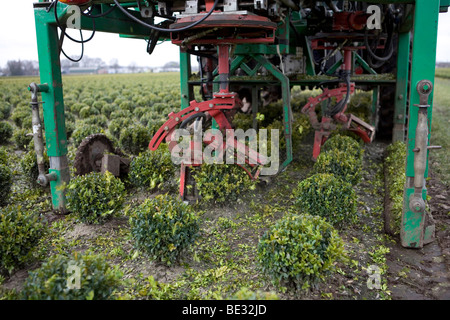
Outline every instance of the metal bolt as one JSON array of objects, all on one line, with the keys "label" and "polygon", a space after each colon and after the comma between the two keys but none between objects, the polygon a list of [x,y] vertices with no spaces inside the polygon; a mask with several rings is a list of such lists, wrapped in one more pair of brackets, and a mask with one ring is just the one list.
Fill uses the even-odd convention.
[{"label": "metal bolt", "polygon": [[178,122],[180,119],[181,118],[177,117],[174,119]]},{"label": "metal bolt", "polygon": [[169,130],[169,127],[167,126],[165,126],[164,130],[167,131]]},{"label": "metal bolt", "polygon": [[400,94],[398,97],[399,100],[403,100],[404,97],[403,94]]},{"label": "metal bolt", "polygon": [[209,105],[210,108],[213,108],[214,106],[211,102]]},{"label": "metal bolt", "polygon": [[199,107],[197,107],[196,106],[195,111],[199,111]]}]

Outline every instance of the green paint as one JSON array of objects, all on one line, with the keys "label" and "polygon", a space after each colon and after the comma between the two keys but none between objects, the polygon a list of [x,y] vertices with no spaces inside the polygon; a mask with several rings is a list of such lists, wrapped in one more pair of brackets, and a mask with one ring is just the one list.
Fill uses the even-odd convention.
[{"label": "green paint", "polygon": [[[67,140],[65,124],[63,95],[61,71],[59,55],[59,46],[57,28],[55,24],[52,24],[54,18],[53,11],[47,13],[45,8],[35,8],[35,14],[36,30],[38,49],[40,76],[40,82],[47,85],[42,92],[43,108],[47,153],[49,157],[58,157],[66,159],[67,151]],[[54,181],[50,182],[52,197],[53,209],[65,212],[66,202],[64,192],[64,186],[70,179],[68,172],[62,172],[53,168],[51,163],[50,172],[54,172],[58,178]],[[64,168],[63,171],[68,171],[68,168]]]},{"label": "green paint", "polygon": [[[414,22],[414,37],[412,53],[411,85],[409,115],[408,133],[407,142],[407,160],[406,171],[407,181],[413,179],[414,175],[414,153],[416,129],[418,118],[418,107],[413,105],[420,103],[419,95],[416,89],[418,82],[425,79],[434,82],[435,74],[436,52],[438,23],[440,0],[416,0],[416,4]],[[423,224],[425,213],[413,213],[409,208],[409,196],[414,192],[413,188],[407,188],[405,193],[404,202],[404,211],[402,217],[401,235],[402,245],[406,247],[412,247],[419,248],[423,246],[424,231]],[[429,128],[431,128],[431,120],[433,100],[432,92],[429,99],[430,106],[428,112]],[[425,174],[425,178],[428,177],[428,160]],[[426,197],[426,189],[423,193],[424,200]]]},{"label": "green paint", "polygon": [[406,115],[407,107],[407,101],[408,87],[409,73],[410,51],[410,32],[405,33],[400,33],[398,42],[397,73],[397,79],[395,99],[394,127],[393,132],[393,142],[405,140],[405,129],[407,114]]}]

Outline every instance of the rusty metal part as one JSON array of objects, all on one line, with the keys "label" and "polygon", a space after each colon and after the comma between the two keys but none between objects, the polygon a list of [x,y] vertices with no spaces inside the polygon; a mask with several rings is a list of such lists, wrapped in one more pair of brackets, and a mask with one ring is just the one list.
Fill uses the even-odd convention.
[{"label": "rusty metal part", "polygon": [[428,147],[427,149],[429,132],[428,123],[428,110],[429,106],[428,101],[429,96],[432,92],[433,86],[432,82],[428,80],[423,80],[418,83],[416,88],[420,98],[420,104],[416,105],[419,108],[418,113],[418,121],[416,131],[414,154],[414,192],[411,196],[410,201],[410,208],[412,211],[417,213],[425,211],[426,206],[422,196],[422,191],[425,184],[425,173],[427,161]]},{"label": "rusty metal part", "polygon": [[80,144],[77,150],[74,162],[75,174],[78,175],[83,175],[92,172],[101,172],[103,154],[108,153],[116,153],[113,144],[110,139],[103,134],[94,134],[85,138]]},{"label": "rusty metal part", "polygon": [[[187,39],[192,39],[188,44],[226,44],[249,43],[273,43],[275,39],[276,24],[266,17],[258,16],[245,11],[245,14],[227,13],[213,14],[204,21],[188,30],[176,33],[171,33],[172,43],[180,45]],[[170,26],[170,28],[182,28],[202,18],[203,14],[183,16]],[[209,34],[205,34],[200,38],[195,38],[198,33],[204,30],[210,30],[213,28],[221,28],[217,32]]]}]

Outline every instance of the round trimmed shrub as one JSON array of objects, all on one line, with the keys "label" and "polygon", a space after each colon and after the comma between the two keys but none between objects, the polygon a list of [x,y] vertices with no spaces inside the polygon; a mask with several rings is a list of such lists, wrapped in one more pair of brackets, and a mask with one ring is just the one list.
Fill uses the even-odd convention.
[{"label": "round trimmed shrub", "polygon": [[22,128],[31,128],[32,118],[31,114],[31,110],[28,108],[15,108],[11,116],[11,118],[17,127]]},{"label": "round trimmed shrub", "polygon": [[143,126],[139,125],[132,125],[134,126],[127,127],[121,130],[119,141],[119,144],[122,150],[123,150],[134,155],[138,155],[141,152],[145,151],[148,147],[151,137],[149,129]]},{"label": "round trimmed shrub", "polygon": [[194,167],[193,172],[193,176],[198,193],[202,201],[220,204],[230,201],[237,200],[239,196],[245,193],[249,190],[254,190],[256,186],[255,182],[251,180],[245,171],[237,165],[221,164],[204,164],[198,167]]},{"label": "round trimmed shrub", "polygon": [[101,114],[99,115],[94,115],[87,118],[83,120],[83,123],[86,125],[94,125],[98,127],[105,128],[107,128],[108,120],[105,115]]},{"label": "round trimmed shrub", "polygon": [[112,112],[117,110],[117,107],[111,104],[105,104],[101,109],[101,113],[105,115],[108,119],[110,116],[110,115]]},{"label": "round trimmed shrub", "polygon": [[121,180],[117,178],[109,172],[103,174],[96,172],[91,173],[73,178],[68,184],[66,197],[67,197],[68,208],[83,222],[87,224],[101,224],[108,220],[113,214],[122,208],[126,194],[125,187]]},{"label": "round trimmed shrub", "polygon": [[80,118],[85,119],[92,116],[97,115],[100,113],[99,110],[94,107],[90,106],[84,106],[79,112],[79,114]]},{"label": "round trimmed shrub", "polygon": [[0,120],[7,120],[9,118],[11,111],[11,105],[8,103],[2,102],[4,103],[0,105]]},{"label": "round trimmed shrub", "polygon": [[108,126],[108,130],[111,135],[116,138],[119,139],[120,135],[122,129],[129,126],[133,124],[133,121],[129,118],[119,118],[111,120]]},{"label": "round trimmed shrub", "polygon": [[360,182],[362,175],[362,158],[357,158],[351,155],[345,150],[332,149],[326,152],[323,152],[318,156],[313,168],[314,173],[331,173],[354,185],[358,184]]},{"label": "round trimmed shrub", "polygon": [[177,167],[173,164],[170,153],[166,144],[161,144],[156,151],[148,150],[135,157],[131,162],[128,176],[130,181],[134,186],[146,189],[149,191],[153,190],[157,188],[159,189],[167,187],[170,187],[175,184],[174,175]]},{"label": "round trimmed shrub", "polygon": [[9,198],[10,193],[13,181],[12,178],[12,173],[10,168],[5,164],[0,163],[0,206],[5,206]]},{"label": "round trimmed shrub", "polygon": [[0,121],[0,144],[6,144],[12,136],[13,134],[13,128],[11,124],[5,121]]},{"label": "round trimmed shrub", "polygon": [[0,164],[7,165],[8,165],[8,160],[9,156],[6,147],[0,147]]},{"label": "round trimmed shrub", "polygon": [[96,125],[89,124],[85,124],[77,123],[76,128],[73,132],[71,136],[72,139],[75,146],[78,146],[82,141],[82,140],[90,135],[98,133],[104,133],[104,130]]},{"label": "round trimmed shrub", "polygon": [[83,108],[88,107],[90,107],[87,104],[83,103],[75,103],[71,105],[70,110],[73,113],[77,115],[79,115],[80,112]]},{"label": "round trimmed shrub", "polygon": [[[39,172],[37,162],[37,158],[34,148],[23,155],[21,159],[19,164],[22,172],[28,184],[32,187],[38,187],[37,178],[38,180]],[[49,168],[49,158],[45,151],[44,153],[45,171],[47,172]]]},{"label": "round trimmed shrub", "polygon": [[38,214],[33,212],[24,210],[20,205],[10,205],[0,209],[0,269],[10,272],[16,267],[24,263],[30,259],[40,239],[45,233],[46,227],[45,223],[40,219]]},{"label": "round trimmed shrub", "polygon": [[136,247],[149,255],[151,259],[160,261],[168,265],[173,264],[179,257],[183,250],[195,241],[199,231],[198,217],[191,206],[187,205],[178,197],[173,197],[166,195],[159,195],[152,199],[146,199],[141,205],[134,209],[132,216],[130,218],[130,225],[131,231]]},{"label": "round trimmed shrub", "polygon": [[[76,253],[68,257],[60,254],[51,257],[38,269],[31,272],[24,285],[22,293],[22,298],[28,300],[106,300],[113,299],[115,290],[119,289],[120,281],[120,273],[115,269],[111,268],[103,257],[96,255],[78,254]],[[79,284],[75,278],[77,272],[79,269]]]},{"label": "round trimmed shrub", "polygon": [[362,160],[363,154],[363,150],[359,143],[354,139],[352,137],[338,134],[333,136],[327,140],[321,148],[322,152],[326,152],[331,150],[336,149],[347,152],[351,156]]},{"label": "round trimmed shrub", "polygon": [[31,140],[33,140],[33,136],[29,136],[26,134],[30,133],[28,129],[23,128],[19,128],[14,131],[13,136],[13,140],[15,144],[18,149],[25,150],[29,148],[29,143],[30,145]]},{"label": "round trimmed shrub", "polygon": [[300,215],[289,213],[281,219],[267,231],[262,237],[258,245],[258,260],[263,272],[271,277],[274,283],[278,286],[287,286],[307,289],[311,284],[315,284],[320,280],[324,280],[326,276],[334,270],[335,264],[344,254],[344,245],[336,230],[322,217],[305,214]]},{"label": "round trimmed shrub", "polygon": [[331,174],[316,174],[300,182],[293,192],[295,200],[294,206],[301,211],[326,218],[328,222],[334,225],[340,225],[349,222],[356,222],[356,199],[356,194],[351,184],[340,179]]}]

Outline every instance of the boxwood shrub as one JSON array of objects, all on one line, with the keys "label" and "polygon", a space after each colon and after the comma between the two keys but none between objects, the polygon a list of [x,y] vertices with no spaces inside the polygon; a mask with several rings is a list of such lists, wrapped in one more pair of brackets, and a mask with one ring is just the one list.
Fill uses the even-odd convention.
[{"label": "boxwood shrub", "polygon": [[160,261],[168,265],[173,264],[179,257],[183,250],[193,243],[197,236],[199,231],[198,217],[191,206],[187,205],[178,197],[174,197],[167,195],[159,195],[152,199],[146,199],[142,204],[135,208],[130,219],[130,226],[133,239],[137,248],[149,255],[151,259]]},{"label": "boxwood shrub", "polygon": [[363,154],[363,150],[359,143],[354,139],[352,137],[338,134],[329,138],[324,144],[321,149],[322,152],[326,152],[334,149],[338,149],[347,152],[350,156],[355,157],[362,160]]},{"label": "boxwood shrub", "polygon": [[3,206],[7,204],[9,197],[13,181],[13,177],[12,172],[8,165],[6,164],[0,163],[0,206]]},{"label": "boxwood shrub", "polygon": [[33,136],[26,135],[29,134],[31,130],[23,128],[19,128],[15,130],[12,137],[15,144],[18,149],[23,150],[29,149],[29,145],[31,141],[32,139],[33,141]]},{"label": "boxwood shrub", "polygon": [[314,164],[313,171],[315,173],[331,173],[354,185],[358,184],[360,182],[362,175],[362,159],[355,157],[350,154],[345,150],[340,150],[335,148],[325,152],[321,152],[317,159],[316,163]]},{"label": "boxwood shrub", "polygon": [[149,129],[141,125],[134,125],[125,128],[121,130],[119,141],[119,144],[122,150],[123,150],[134,155],[138,155],[141,152],[145,151],[148,147],[151,137]]},{"label": "boxwood shrub", "polygon": [[41,219],[37,213],[26,210],[19,205],[10,205],[0,209],[0,268],[2,272],[9,271],[29,260],[37,246],[39,240],[44,234],[46,230],[46,223]]},{"label": "boxwood shrub", "polygon": [[13,128],[11,124],[6,121],[0,121],[0,144],[5,144],[9,141],[13,134]]},{"label": "boxwood shrub", "polygon": [[158,149],[154,151],[150,150],[147,150],[136,157],[131,162],[128,176],[130,181],[134,186],[151,191],[157,188],[160,189],[167,188],[171,189],[175,184],[175,180],[174,175],[178,167],[173,164],[169,150],[166,144],[161,144]]},{"label": "boxwood shrub", "polygon": [[316,174],[306,179],[299,182],[297,187],[293,191],[295,207],[300,211],[323,217],[333,225],[338,226],[350,222],[355,223],[357,218],[356,211],[356,194],[351,184],[331,174],[325,174]]},{"label": "boxwood shrub", "polygon": [[97,172],[93,172],[85,175],[75,177],[69,182],[66,195],[68,207],[81,221],[87,224],[102,224],[111,217],[116,212],[122,208],[125,198],[126,193],[124,184],[121,180],[117,178],[109,172],[102,174]]},{"label": "boxwood shrub", "polygon": [[335,269],[335,262],[339,261],[344,255],[344,245],[336,230],[322,217],[305,214],[300,215],[296,214],[288,213],[268,230],[262,237],[258,245],[258,260],[262,270],[266,274],[271,277],[275,285],[300,288],[305,289],[323,279]]},{"label": "boxwood shrub", "polygon": [[256,186],[255,182],[251,180],[245,171],[237,165],[229,164],[205,164],[193,168],[193,176],[198,193],[202,202],[209,202],[217,204],[223,204],[229,201],[235,201],[242,195],[250,190],[254,190]]},{"label": "boxwood shrub", "polygon": [[387,220],[389,234],[397,235],[400,233],[400,229],[403,206],[403,193],[406,180],[405,168],[407,147],[404,142],[399,141],[387,147],[384,165],[386,184],[386,191],[389,198],[389,208],[387,208],[390,214]]},{"label": "boxwood shrub", "polygon": [[[39,172],[37,162],[36,154],[34,148],[23,155],[19,163],[20,168],[26,181],[30,187],[38,187],[37,179],[39,175]],[[49,168],[49,158],[44,150],[44,155],[45,171],[48,172]]]},{"label": "boxwood shrub", "polygon": [[[67,256],[61,254],[50,257],[40,268],[31,272],[24,285],[22,292],[22,299],[31,300],[108,300],[114,298],[114,292],[120,287],[120,273],[117,269],[111,268],[104,258],[97,255],[79,254],[75,254]],[[76,274],[77,267],[80,272],[79,285],[74,277]]]},{"label": "boxwood shrub", "polygon": [[103,129],[96,125],[90,124],[83,124],[79,122],[76,124],[76,128],[73,132],[71,136],[74,145],[77,147],[82,141],[84,139],[90,135],[98,133],[104,133]]}]

